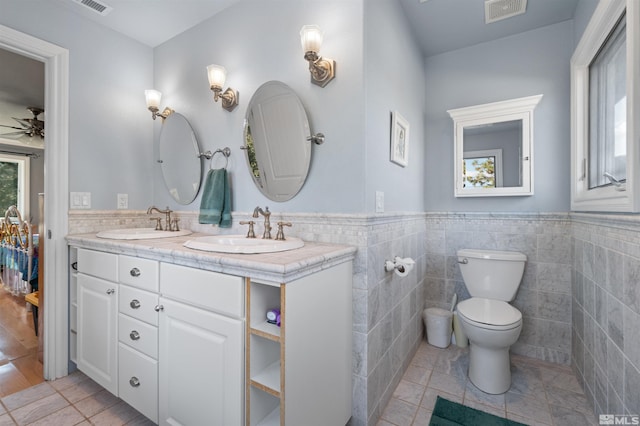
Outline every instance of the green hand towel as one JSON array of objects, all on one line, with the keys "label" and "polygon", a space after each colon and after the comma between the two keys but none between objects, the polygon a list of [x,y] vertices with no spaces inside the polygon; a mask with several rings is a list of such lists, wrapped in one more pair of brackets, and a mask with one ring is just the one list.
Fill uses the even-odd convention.
[{"label": "green hand towel", "polygon": [[223,228],[231,227],[231,220],[230,191],[226,169],[221,169],[209,170],[204,185],[200,208],[199,223],[204,224],[213,224],[218,225]]}]

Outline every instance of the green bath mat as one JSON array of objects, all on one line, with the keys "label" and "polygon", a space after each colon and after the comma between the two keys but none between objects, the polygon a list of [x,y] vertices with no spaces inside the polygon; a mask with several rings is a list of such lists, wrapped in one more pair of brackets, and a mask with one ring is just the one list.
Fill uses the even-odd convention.
[{"label": "green bath mat", "polygon": [[429,425],[432,426],[526,426],[521,423],[503,418],[469,407],[447,400],[438,396],[431,418]]}]

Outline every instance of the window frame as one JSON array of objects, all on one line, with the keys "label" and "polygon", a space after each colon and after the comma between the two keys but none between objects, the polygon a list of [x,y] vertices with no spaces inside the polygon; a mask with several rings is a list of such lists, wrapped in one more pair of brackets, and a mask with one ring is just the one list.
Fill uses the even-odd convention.
[{"label": "window frame", "polygon": [[[637,76],[640,71],[640,3],[636,0],[612,0],[599,2],[571,59],[571,211],[635,212],[640,211],[640,115],[640,80]],[[597,187],[590,189],[588,176],[589,156],[589,66],[621,18],[626,13],[626,57],[627,64],[626,89],[627,93],[626,182],[622,188],[611,185]]]},{"label": "window frame", "polygon": [[0,162],[9,162],[18,164],[18,183],[17,210],[21,213],[23,220],[28,220],[30,216],[30,157],[23,155],[6,154],[0,153]]}]

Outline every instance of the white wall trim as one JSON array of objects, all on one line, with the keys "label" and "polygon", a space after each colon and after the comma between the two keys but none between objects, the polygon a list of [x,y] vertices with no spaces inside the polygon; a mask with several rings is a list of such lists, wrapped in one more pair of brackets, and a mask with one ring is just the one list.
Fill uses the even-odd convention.
[{"label": "white wall trim", "polygon": [[[43,322],[44,326],[44,379],[51,380],[68,374],[68,251],[65,238],[68,228],[67,214],[68,198],[68,154],[69,54],[68,50],[4,26],[0,25],[0,47],[45,63],[45,79],[46,143],[44,167],[45,208],[44,229],[40,231],[45,245],[44,264],[45,271],[43,285],[45,289]],[[47,238],[50,232],[52,238]]]}]

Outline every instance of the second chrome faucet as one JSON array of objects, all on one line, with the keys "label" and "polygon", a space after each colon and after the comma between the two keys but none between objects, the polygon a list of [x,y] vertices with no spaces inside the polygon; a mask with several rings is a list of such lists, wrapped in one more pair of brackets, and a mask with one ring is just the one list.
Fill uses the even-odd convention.
[{"label": "second chrome faucet", "polygon": [[264,228],[263,239],[271,239],[271,232],[270,217],[271,213],[267,205],[264,211],[261,207],[257,206],[254,210],[252,217],[258,218],[260,214],[264,216]]},{"label": "second chrome faucet", "polygon": [[[270,219],[271,213],[266,206],[264,210],[258,206],[254,210],[252,216],[253,218],[257,218],[261,215],[264,216],[264,228],[263,239],[272,239],[271,234],[272,227],[271,226]],[[290,227],[293,225],[289,222],[284,222],[281,221],[277,222],[278,228],[276,235],[275,240],[284,241],[285,239],[283,227],[286,226]],[[255,238],[255,235],[253,227],[255,223],[254,221],[241,221],[240,224],[243,225],[249,225],[249,230],[246,238]]]}]

